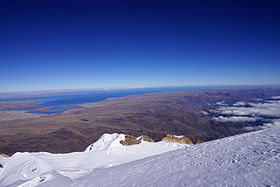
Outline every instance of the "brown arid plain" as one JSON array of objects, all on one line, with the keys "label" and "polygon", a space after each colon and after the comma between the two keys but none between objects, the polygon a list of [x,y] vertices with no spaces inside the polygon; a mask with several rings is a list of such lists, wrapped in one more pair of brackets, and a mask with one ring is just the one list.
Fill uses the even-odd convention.
[{"label": "brown arid plain", "polygon": [[11,109],[36,105],[36,101],[31,100],[27,101],[6,101],[0,102],[0,153],[11,155],[16,152],[31,151],[29,152],[45,151],[55,153],[62,153],[80,151],[85,150],[87,146],[94,142],[104,133],[122,133],[134,136],[147,135],[157,142],[168,134],[183,135],[187,137],[195,144],[241,133],[247,132],[244,127],[256,125],[255,124],[246,122],[236,124],[232,122],[223,123],[213,120],[211,115],[205,115],[205,113],[218,107],[215,103],[223,101],[229,104],[241,101],[248,102],[254,102],[256,97],[265,99],[275,95],[280,95],[280,87],[252,87],[250,88],[237,88],[214,90],[194,90],[136,95],[114,98],[110,98],[100,102],[82,104],[83,108],[67,110],[62,113],[56,114],[35,114],[20,110],[16,111]]}]

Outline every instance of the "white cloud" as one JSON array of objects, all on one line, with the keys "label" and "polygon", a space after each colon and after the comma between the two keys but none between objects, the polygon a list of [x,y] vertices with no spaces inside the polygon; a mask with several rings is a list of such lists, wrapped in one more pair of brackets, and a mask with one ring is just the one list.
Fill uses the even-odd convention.
[{"label": "white cloud", "polygon": [[274,96],[272,97],[270,98],[272,99],[280,99],[280,96]]},{"label": "white cloud", "polygon": [[208,112],[204,111],[201,111],[202,114],[207,115],[208,115]]},{"label": "white cloud", "polygon": [[262,129],[258,126],[252,126],[254,127],[250,126],[249,126],[242,128],[248,131],[252,131],[258,130]]},{"label": "white cloud", "polygon": [[280,119],[275,119],[277,120],[273,120],[271,123],[267,123],[260,127],[262,129],[264,129],[274,127],[280,126]]},{"label": "white cloud", "polygon": [[219,117],[213,117],[212,119],[217,121],[224,122],[254,122],[262,118],[256,117],[252,117],[236,116],[227,117],[221,116],[217,116]]},{"label": "white cloud", "polygon": [[244,102],[237,102],[232,105],[234,106],[245,106],[247,104]]},{"label": "white cloud", "polygon": [[254,99],[254,100],[258,101],[262,101],[264,99],[258,98]]},{"label": "white cloud", "polygon": [[236,107],[238,106],[230,107],[221,107],[216,110],[217,113],[229,115],[248,116],[265,116],[276,117],[280,117],[280,101],[272,101],[264,103],[260,103],[254,104],[256,103],[250,103],[248,104],[252,107]]},{"label": "white cloud", "polygon": [[228,105],[224,103],[226,102],[222,101],[220,102],[216,102],[216,105],[222,105],[220,106]]},{"label": "white cloud", "polygon": [[[264,123],[262,126],[244,127],[244,129],[249,130],[257,130],[269,128],[277,126],[280,126],[280,96],[274,96],[270,99],[275,99],[259,103],[252,103],[238,102],[234,104],[230,107],[231,106],[225,106],[223,101],[221,106],[220,104],[218,109],[208,111],[211,112],[221,116],[215,117],[211,119],[221,122],[254,122],[258,120],[262,120]],[[279,118],[277,119],[270,119],[272,118]],[[227,115],[226,117],[221,115]],[[256,99],[254,100],[258,100],[260,99]],[[244,106],[247,105],[246,107]]]}]

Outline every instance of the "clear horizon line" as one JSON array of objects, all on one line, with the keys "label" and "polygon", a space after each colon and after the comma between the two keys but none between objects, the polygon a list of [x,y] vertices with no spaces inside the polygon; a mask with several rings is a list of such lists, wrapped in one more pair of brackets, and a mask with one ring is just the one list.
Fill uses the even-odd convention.
[{"label": "clear horizon line", "polygon": [[132,89],[151,88],[161,88],[184,87],[208,87],[206,86],[213,87],[217,86],[220,87],[224,87],[222,86],[231,87],[251,87],[258,86],[256,87],[271,86],[280,86],[280,82],[279,84],[208,84],[192,85],[188,85],[162,86],[136,86],[116,87],[107,87],[87,88],[76,88],[56,89],[45,89],[39,90],[41,89],[35,90],[37,89],[33,90],[5,91],[0,91],[0,94],[19,93],[37,93],[44,92],[48,93],[53,92],[53,93],[62,92],[68,92],[83,91],[102,90],[109,90],[128,89]]}]

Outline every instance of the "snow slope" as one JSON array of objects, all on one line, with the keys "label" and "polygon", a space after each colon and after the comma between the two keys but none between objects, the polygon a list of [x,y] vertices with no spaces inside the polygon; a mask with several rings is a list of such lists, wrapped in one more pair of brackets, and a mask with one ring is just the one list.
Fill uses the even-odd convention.
[{"label": "snow slope", "polygon": [[[7,163],[8,159],[9,158],[2,156],[0,153],[0,164],[3,166]],[[3,168],[0,168],[0,174],[1,172]]]},{"label": "snow slope", "polygon": [[139,144],[130,146],[123,146],[119,141],[124,139],[126,135],[114,133],[116,134],[105,134],[96,142],[92,144],[83,152],[79,152],[64,154],[52,154],[43,152],[35,153],[17,153],[3,163],[4,167],[0,174],[0,186],[17,185],[28,186],[32,186],[58,178],[61,180],[62,184],[66,181],[71,181],[91,172],[96,168],[104,168],[118,165],[165,152],[182,148],[188,146],[182,144],[161,142],[153,143],[143,141]]},{"label": "snow slope", "polygon": [[58,177],[41,184],[43,186],[57,186],[59,182],[64,182],[63,185],[72,186],[280,186],[280,127],[273,128],[241,135],[234,136],[205,143],[178,150],[165,153],[109,168],[98,168],[84,176],[70,181]]},{"label": "snow slope", "polygon": [[[180,145],[160,142],[156,143],[143,142],[137,145],[129,146],[120,146],[119,141],[124,136],[116,134],[103,136],[96,143],[89,146],[86,152],[65,154],[33,153],[18,153],[9,159],[0,175],[0,186],[10,185],[11,186],[20,185],[21,187],[32,186],[145,186],[280,186],[280,126],[268,129],[230,137],[179,149]],[[174,149],[174,151],[167,152],[165,151]],[[166,152],[162,154],[157,154],[161,152]]]}]

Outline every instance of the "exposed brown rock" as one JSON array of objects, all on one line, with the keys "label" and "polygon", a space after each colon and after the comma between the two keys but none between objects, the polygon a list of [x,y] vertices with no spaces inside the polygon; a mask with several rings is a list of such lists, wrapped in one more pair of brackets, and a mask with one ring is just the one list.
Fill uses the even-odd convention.
[{"label": "exposed brown rock", "polygon": [[205,142],[201,140],[197,140],[195,144],[200,144]]},{"label": "exposed brown rock", "polygon": [[177,137],[174,135],[168,135],[162,139],[162,141],[167,142],[174,142],[178,143],[185,144],[193,145],[193,143],[188,137],[184,136]]},{"label": "exposed brown rock", "polygon": [[0,164],[0,168],[3,168],[3,166],[4,165]]},{"label": "exposed brown rock", "polygon": [[0,152],[0,156],[5,157],[10,157],[8,155],[1,153]]},{"label": "exposed brown rock", "polygon": [[154,142],[154,140],[150,137],[146,135],[141,135],[143,136],[140,136],[139,140],[145,141],[148,142]]},{"label": "exposed brown rock", "polygon": [[125,140],[121,140],[120,143],[125,146],[136,145],[134,144],[138,144],[142,141],[139,139],[139,140],[135,137],[134,136],[126,135],[125,138]]}]

